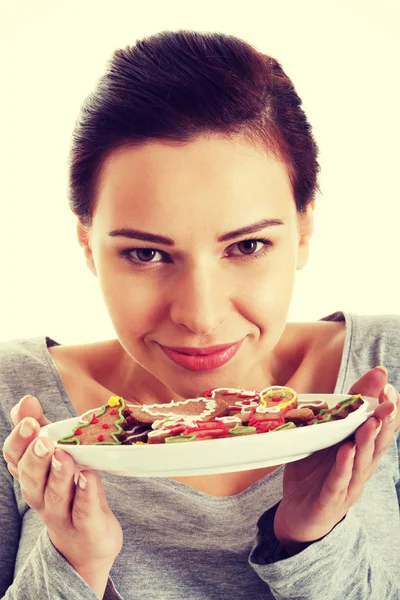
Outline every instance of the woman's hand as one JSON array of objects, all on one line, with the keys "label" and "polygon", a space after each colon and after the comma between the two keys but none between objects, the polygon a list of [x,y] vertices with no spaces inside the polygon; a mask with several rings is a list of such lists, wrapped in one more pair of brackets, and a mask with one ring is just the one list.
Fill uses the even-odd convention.
[{"label": "woman's hand", "polygon": [[276,512],[274,524],[275,535],[290,554],[296,554],[313,542],[327,535],[343,518],[351,507],[362,495],[365,483],[374,473],[380,459],[393,441],[394,432],[400,430],[400,398],[398,392],[391,386],[387,385],[387,373],[383,368],[377,367],[364,374],[349,390],[349,395],[358,393],[367,396],[379,398],[379,405],[372,416],[356,430],[354,442],[350,441],[316,452],[304,459],[285,465],[283,483],[283,497]]},{"label": "woman's hand", "polygon": [[111,567],[122,546],[122,530],[117,520],[109,508],[101,480],[97,472],[81,471],[76,485],[74,481],[75,463],[69,454],[59,449],[55,450],[53,442],[48,438],[38,436],[40,427],[50,423],[45,417],[37,399],[31,396],[25,396],[13,410],[11,414],[15,427],[4,443],[3,454],[10,472],[20,483],[22,495],[30,507],[38,512],[46,525],[50,539],[55,547],[98,595],[102,597]]}]

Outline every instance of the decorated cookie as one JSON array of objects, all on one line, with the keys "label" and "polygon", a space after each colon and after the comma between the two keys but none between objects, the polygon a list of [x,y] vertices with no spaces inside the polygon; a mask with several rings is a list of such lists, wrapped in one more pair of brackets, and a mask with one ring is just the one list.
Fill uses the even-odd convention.
[{"label": "decorated cookie", "polygon": [[202,396],[203,397],[193,398],[175,402],[173,399],[170,403],[156,404],[146,404],[138,406],[131,405],[132,415],[137,422],[143,424],[151,424],[157,421],[168,418],[183,418],[197,420],[208,421],[227,414],[228,412],[228,404],[226,400],[222,398],[213,398]]},{"label": "decorated cookie", "polygon": [[64,444],[89,445],[120,445],[122,442],[119,436],[125,434],[121,425],[125,420],[123,413],[125,406],[125,402],[122,397],[112,396],[101,408],[94,411],[90,411],[90,419],[86,421],[81,418],[74,429],[72,434],[62,437],[57,443]]},{"label": "decorated cookie", "polygon": [[252,409],[259,406],[260,398],[259,392],[252,390],[248,390],[233,388],[214,388],[204,393],[204,396],[211,398],[228,402],[229,415],[237,416],[243,424],[247,424],[252,413]]},{"label": "decorated cookie", "polygon": [[287,411],[284,415],[284,420],[287,424],[287,422],[292,422],[296,425],[302,425],[307,424],[310,420],[314,418],[314,412],[309,408],[298,408],[296,409],[291,409]]},{"label": "decorated cookie", "polygon": [[277,432],[310,425],[324,423],[334,420],[343,419],[363,405],[364,401],[360,395],[349,396],[330,409],[324,400],[299,401],[296,392],[291,388],[283,386],[272,386],[261,391],[230,388],[216,388],[209,390],[199,397],[165,404],[137,405],[128,404],[122,397],[113,396],[102,407],[90,410],[81,415],[72,433],[58,440],[60,444],[130,445],[141,444],[180,443],[230,437],[237,437],[269,432]]},{"label": "decorated cookie", "polygon": [[297,408],[297,394],[292,388],[281,386],[272,386],[261,391],[259,405],[253,408],[248,422],[249,426],[254,426],[258,433],[262,433],[271,431],[281,426],[285,423],[285,415],[288,411]]},{"label": "decorated cookie", "polygon": [[339,402],[332,408],[325,409],[321,410],[319,414],[315,418],[308,422],[308,425],[319,424],[328,422],[333,420],[337,420],[346,418],[350,413],[355,411],[359,408],[365,403],[360,394],[350,396]]}]

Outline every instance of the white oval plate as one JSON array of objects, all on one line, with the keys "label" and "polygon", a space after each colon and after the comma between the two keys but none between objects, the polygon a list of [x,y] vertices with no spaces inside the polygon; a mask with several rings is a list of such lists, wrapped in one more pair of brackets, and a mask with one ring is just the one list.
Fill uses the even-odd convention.
[{"label": "white oval plate", "polygon": [[[224,473],[248,470],[292,462],[305,457],[316,451],[326,448],[340,442],[348,437],[364,422],[371,416],[378,405],[378,399],[362,396],[366,403],[344,419],[295,429],[236,437],[197,441],[179,444],[123,445],[109,446],[57,444],[57,440],[65,435],[69,435],[77,424],[77,417],[54,423],[41,428],[40,435],[49,437],[56,442],[55,446],[69,453],[80,467],[106,471],[120,476],[137,477],[167,477]],[[339,401],[349,397],[349,394],[339,395],[307,394],[298,396],[299,401],[325,400],[330,408]]]}]

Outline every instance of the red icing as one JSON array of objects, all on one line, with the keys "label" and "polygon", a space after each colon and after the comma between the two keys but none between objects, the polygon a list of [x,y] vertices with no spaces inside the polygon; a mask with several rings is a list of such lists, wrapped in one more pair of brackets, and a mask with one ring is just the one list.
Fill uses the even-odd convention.
[{"label": "red icing", "polygon": [[280,397],[273,397],[270,399],[274,402],[281,402],[284,400]]},{"label": "red icing", "polygon": [[95,424],[98,423],[98,419],[95,414],[92,417],[91,421],[90,422],[91,424]]},{"label": "red icing", "polygon": [[324,417],[322,415],[318,414],[316,417],[317,420],[322,420]]},{"label": "red icing", "polygon": [[117,410],[114,408],[113,407],[110,411],[110,414],[113,415],[117,413]]},{"label": "red icing", "polygon": [[338,403],[335,407],[336,409],[340,409],[341,407],[340,403],[339,405]]},{"label": "red icing", "polygon": [[185,427],[183,426],[177,426],[170,429],[168,429],[168,434],[171,435],[176,435],[182,433],[185,429]]},{"label": "red icing", "polygon": [[82,432],[83,431],[79,428],[77,428],[74,433],[76,435],[80,435]]},{"label": "red icing", "polygon": [[241,407],[237,406],[230,406],[227,408],[231,411],[233,410],[237,411],[240,411],[241,409]]},{"label": "red icing", "polygon": [[187,435],[194,432],[214,430],[223,428],[223,426],[220,422],[210,421],[208,422],[196,421],[194,426],[190,426],[185,429],[184,434]]},{"label": "red icing", "polygon": [[103,423],[102,426],[103,429],[108,429],[109,427],[110,426],[106,423]]},{"label": "red icing", "polygon": [[209,430],[205,431],[201,431],[201,432],[196,434],[196,438],[213,437],[218,437],[224,435],[228,433],[228,429],[224,428],[220,428],[220,429]]},{"label": "red icing", "polygon": [[97,438],[97,439],[99,442],[104,441],[104,437],[101,433]]}]

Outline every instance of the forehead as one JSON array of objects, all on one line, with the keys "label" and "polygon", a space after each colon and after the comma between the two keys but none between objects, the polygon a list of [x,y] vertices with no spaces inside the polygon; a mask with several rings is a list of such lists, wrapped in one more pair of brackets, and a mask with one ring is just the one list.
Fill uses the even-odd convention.
[{"label": "forehead", "polygon": [[173,235],[173,226],[195,224],[199,226],[206,223],[217,233],[265,218],[287,218],[296,214],[292,189],[286,166],[275,157],[267,152],[241,140],[214,137],[210,138],[199,138],[183,145],[157,141],[148,142],[140,147],[119,149],[113,152],[104,165],[100,176],[93,222],[100,220],[107,223],[107,227],[121,227],[139,223],[143,227],[159,227],[168,223],[170,235]]}]

